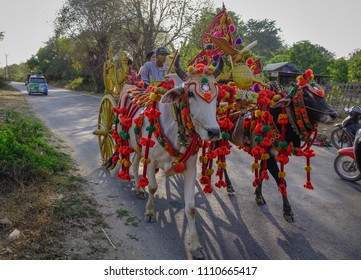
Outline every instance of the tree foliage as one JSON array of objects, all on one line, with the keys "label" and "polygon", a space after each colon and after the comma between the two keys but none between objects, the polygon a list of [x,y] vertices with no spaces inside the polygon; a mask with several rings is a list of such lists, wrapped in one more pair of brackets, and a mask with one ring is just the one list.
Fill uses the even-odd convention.
[{"label": "tree foliage", "polygon": [[351,56],[349,62],[349,72],[348,79],[349,77],[349,82],[356,83],[360,83],[361,81],[361,50],[359,49],[357,50],[355,50]]},{"label": "tree foliage", "polygon": [[74,60],[75,55],[72,46],[72,41],[68,38],[54,37],[49,39],[45,46],[39,49],[36,55],[31,57],[26,63],[27,67],[31,70],[37,72],[42,72],[49,80],[58,81],[63,80],[67,81],[75,78],[76,74],[76,70],[74,66],[76,63]]},{"label": "tree foliage", "polygon": [[250,19],[245,23],[243,23],[240,27],[241,32],[242,30],[244,42],[250,43],[257,40],[257,45],[251,50],[266,61],[270,59],[277,54],[281,52],[285,49],[283,42],[280,36],[281,29],[276,27],[276,21],[267,19],[259,20]]},{"label": "tree foliage", "polygon": [[179,47],[180,42],[185,40],[190,34],[192,26],[194,26],[203,10],[209,9],[210,5],[208,1],[202,0],[123,0],[118,1],[119,9],[118,11],[122,18],[121,27],[117,41],[121,48],[126,50],[130,55],[138,67],[144,63],[145,56],[149,51],[154,49],[159,46],[165,46],[172,50]]},{"label": "tree foliage", "polygon": [[302,41],[296,43],[292,45],[288,51],[286,52],[290,59],[290,62],[303,71],[308,69],[308,68],[312,69],[315,74],[320,74],[325,75],[329,74],[328,67],[332,60],[334,55],[323,47],[319,45],[310,43],[310,42],[306,40]]},{"label": "tree foliage", "polygon": [[339,59],[333,60],[330,64],[328,68],[330,75],[330,82],[335,83],[347,83],[348,81],[348,62],[345,58],[341,58]]},{"label": "tree foliage", "polygon": [[29,72],[27,67],[25,63],[20,63],[22,64],[13,64],[8,66],[8,70],[10,75],[10,79],[13,81],[25,82],[27,77],[28,72]]},{"label": "tree foliage", "polygon": [[201,9],[209,5],[206,1],[200,0],[196,1],[186,0],[67,0],[61,10],[57,20],[57,32],[70,37],[74,40],[78,53],[77,59],[85,68],[89,69],[97,91],[102,84],[102,69],[110,44],[115,49],[121,49],[126,51],[138,67],[143,64],[146,53],[161,45],[174,49],[177,43],[183,38],[187,37],[190,29]]},{"label": "tree foliage", "polygon": [[[109,46],[113,45],[114,55],[122,48],[139,68],[144,63],[146,53],[160,46],[165,46],[173,52],[176,48],[182,56],[181,62],[185,65],[201,51],[201,35],[212,21],[221,8],[215,9],[212,4],[205,0],[65,0],[64,5],[57,16],[55,34],[37,54],[27,61],[27,66],[33,70],[44,72],[49,80],[65,80],[84,79],[94,86],[94,90],[101,91],[103,87],[102,74],[104,62],[108,53]],[[226,14],[231,18],[236,27],[235,37],[240,36],[243,40],[243,47],[257,39],[257,44],[248,55],[255,59],[261,58],[262,64],[282,62],[290,62],[303,71],[310,68],[317,74],[330,75],[332,82],[360,81],[361,71],[359,50],[355,51],[349,60],[343,59],[335,60],[333,54],[321,46],[312,44],[308,41],[301,41],[288,47],[281,38],[281,29],[276,26],[276,22],[268,19],[260,20],[251,19],[246,22],[242,20],[240,15],[236,14],[228,9]],[[0,41],[4,36],[4,32],[0,32]]]},{"label": "tree foliage", "polygon": [[100,0],[67,0],[61,9],[57,18],[56,31],[57,35],[63,35],[71,38],[74,43],[77,50],[75,59],[81,63],[84,68],[89,70],[94,86],[94,91],[99,91],[102,87],[102,69],[105,58],[110,42],[110,34],[113,34],[119,30],[117,10],[114,7],[114,1]]}]

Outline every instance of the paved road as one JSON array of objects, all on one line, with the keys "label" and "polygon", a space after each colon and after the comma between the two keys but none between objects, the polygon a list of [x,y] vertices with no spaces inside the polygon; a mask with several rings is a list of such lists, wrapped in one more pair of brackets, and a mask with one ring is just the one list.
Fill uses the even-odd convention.
[{"label": "paved road", "polygon": [[[361,184],[342,181],[333,171],[333,161],[336,155],[334,148],[325,148],[315,147],[317,157],[312,159],[313,170],[311,175],[315,190],[311,191],[304,189],[305,175],[303,169],[305,163],[304,159],[292,157],[287,167],[288,191],[296,221],[292,225],[283,220],[281,198],[272,179],[264,185],[264,194],[268,204],[263,207],[258,207],[255,202],[252,188],[251,158],[243,152],[234,150],[228,162],[229,173],[236,189],[236,195],[228,196],[224,190],[217,190],[211,195],[205,195],[199,185],[196,186],[197,226],[202,244],[209,259],[236,260],[240,259],[263,260],[290,260],[361,259]],[[119,180],[112,174],[102,169],[97,141],[92,132],[96,129],[98,109],[102,97],[60,89],[50,88],[48,96],[27,96],[23,84],[13,83],[27,97],[29,102],[38,115],[51,130],[66,141],[72,150],[72,155],[80,167],[81,173],[91,181],[88,191],[99,203],[107,221],[112,226],[108,233],[119,250],[110,249],[105,259],[190,259],[186,220],[184,215],[182,193],[182,178],[177,176],[166,179],[159,173],[160,186],[156,200],[157,222],[151,225],[142,221],[145,208],[145,201],[136,199],[131,189],[131,184]],[[138,227],[126,225],[115,215],[116,209],[125,209],[141,220]]]}]

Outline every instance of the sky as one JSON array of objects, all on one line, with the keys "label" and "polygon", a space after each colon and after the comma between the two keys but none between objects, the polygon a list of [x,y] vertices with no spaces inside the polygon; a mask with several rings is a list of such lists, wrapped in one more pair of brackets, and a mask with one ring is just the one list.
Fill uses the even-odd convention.
[{"label": "sky", "polygon": [[[281,36],[285,43],[289,45],[304,40],[308,40],[313,44],[318,44],[336,55],[336,58],[347,57],[353,51],[361,47],[361,18],[360,14],[361,2],[357,0],[301,0],[297,1],[287,0],[213,0],[216,7],[221,7],[223,2],[228,10],[232,11],[241,16],[242,20],[256,19],[260,20],[265,19],[275,20],[276,27],[281,29]],[[54,27],[53,23],[59,10],[65,0],[0,0],[0,31],[5,31],[5,38],[0,43],[0,68],[5,67],[7,58],[7,65],[23,63],[37,52],[53,34]]]}]

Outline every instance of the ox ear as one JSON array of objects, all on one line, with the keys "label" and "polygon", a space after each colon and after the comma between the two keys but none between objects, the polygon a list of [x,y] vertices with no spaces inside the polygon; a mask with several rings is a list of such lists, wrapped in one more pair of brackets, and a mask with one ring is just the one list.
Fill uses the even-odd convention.
[{"label": "ox ear", "polygon": [[160,102],[163,103],[173,103],[177,102],[180,98],[182,93],[184,93],[184,89],[182,88],[173,88],[165,93],[162,97]]},{"label": "ox ear", "polygon": [[272,108],[287,107],[290,105],[291,101],[292,101],[290,96],[289,95],[285,96],[285,97],[281,99],[272,106]]}]

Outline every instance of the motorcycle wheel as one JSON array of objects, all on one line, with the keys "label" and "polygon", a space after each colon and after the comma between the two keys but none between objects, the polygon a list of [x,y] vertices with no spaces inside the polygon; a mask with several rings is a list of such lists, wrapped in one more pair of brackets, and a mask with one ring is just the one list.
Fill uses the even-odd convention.
[{"label": "motorcycle wheel", "polygon": [[344,147],[349,147],[353,145],[353,142],[350,136],[346,133],[342,127],[335,127],[332,131],[330,137],[331,138],[331,142],[336,149],[340,149]]},{"label": "motorcycle wheel", "polygon": [[337,174],[343,179],[349,181],[357,181],[361,179],[361,174],[356,162],[354,159],[348,156],[339,154],[335,159],[334,164],[334,168]]}]

